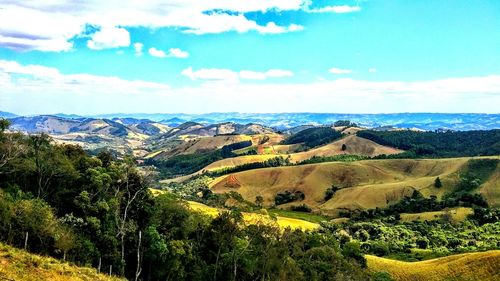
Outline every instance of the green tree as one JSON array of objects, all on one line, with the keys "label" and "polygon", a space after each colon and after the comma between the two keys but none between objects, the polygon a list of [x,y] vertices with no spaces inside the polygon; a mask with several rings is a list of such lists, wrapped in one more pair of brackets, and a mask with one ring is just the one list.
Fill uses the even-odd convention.
[{"label": "green tree", "polygon": [[442,183],[439,177],[437,177],[434,182],[434,187],[439,188],[443,187],[442,186]]}]

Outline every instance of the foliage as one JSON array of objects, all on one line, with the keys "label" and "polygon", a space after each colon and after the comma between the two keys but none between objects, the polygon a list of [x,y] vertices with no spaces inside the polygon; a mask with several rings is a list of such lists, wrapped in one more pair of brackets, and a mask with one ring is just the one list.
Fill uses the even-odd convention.
[{"label": "foliage", "polygon": [[292,206],[291,209],[292,211],[299,212],[303,212],[308,213],[312,212],[312,209],[308,206],[306,204],[302,204],[300,205]]},{"label": "foliage", "polygon": [[287,191],[281,192],[276,194],[275,199],[275,205],[280,205],[296,201],[300,201],[305,199],[305,195],[303,192],[299,191],[294,191],[294,192],[286,190]]},{"label": "foliage", "polygon": [[336,127],[356,127],[357,125],[357,124],[349,120],[339,120],[333,123],[335,124],[332,124]]},{"label": "foliage", "polygon": [[323,145],[329,143],[342,137],[342,134],[329,127],[315,127],[313,128],[309,128],[305,130],[299,132],[289,137],[283,141],[283,144],[294,144],[303,143],[303,146],[307,148],[311,148]]},{"label": "foliage", "polygon": [[284,158],[279,156],[264,161],[262,162],[258,162],[248,163],[231,167],[208,172],[204,172],[204,175],[211,177],[217,177],[228,174],[244,171],[257,169],[264,168],[275,167],[286,166],[290,165],[290,158]]},{"label": "foliage", "polygon": [[500,155],[500,130],[481,131],[461,131],[431,132],[421,132],[408,130],[400,131],[377,131],[367,130],[358,132],[357,136],[368,139],[380,144],[395,147],[406,151],[405,153],[388,156],[381,156],[380,158],[386,157],[397,158],[439,157],[453,157],[470,156],[493,155]]},{"label": "foliage", "polygon": [[351,162],[369,159],[369,157],[357,155],[341,154],[340,155],[328,156],[314,156],[310,158],[297,163],[298,165],[313,164],[327,162],[333,162],[337,161],[344,162]]},{"label": "foliage", "polygon": [[332,186],[326,189],[325,194],[324,200],[327,201],[331,199],[339,189],[339,187],[335,185],[332,185]]},{"label": "foliage", "polygon": [[252,145],[251,141],[244,141],[224,146],[220,149],[214,151],[194,154],[183,154],[174,156],[166,160],[156,160],[152,158],[146,160],[146,164],[153,165],[159,169],[162,177],[169,178],[193,173],[202,169],[212,163],[224,159],[239,156],[232,152],[232,151],[250,146]]}]

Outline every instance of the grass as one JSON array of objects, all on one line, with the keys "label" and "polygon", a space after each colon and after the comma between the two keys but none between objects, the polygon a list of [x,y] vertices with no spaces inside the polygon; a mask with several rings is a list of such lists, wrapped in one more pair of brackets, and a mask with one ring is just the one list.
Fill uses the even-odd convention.
[{"label": "grass", "polygon": [[[457,175],[471,158],[462,158],[436,159],[402,159],[368,160],[352,162],[330,162],[314,164],[250,170],[232,174],[232,178],[238,181],[239,187],[226,185],[229,175],[218,177],[209,185],[215,193],[221,193],[235,191],[241,194],[246,201],[254,202],[257,196],[262,196],[264,200],[264,206],[273,206],[275,196],[278,192],[291,191],[302,191],[305,195],[305,200],[301,202],[326,214],[333,215],[344,209],[364,209],[383,208],[398,201],[405,196],[411,196],[414,190],[418,190],[425,196],[436,195],[439,199],[445,193],[454,190],[457,179]],[[488,189],[479,188],[480,192],[488,192],[489,196],[485,196],[489,203],[500,198],[499,192],[494,188],[498,186],[498,170],[485,185],[489,184]],[[332,199],[324,202],[325,190],[335,184],[341,188]],[[434,180],[439,176],[444,184],[441,188],[434,188]]]},{"label": "grass", "polygon": [[4,244],[0,244],[0,280],[7,280],[26,281],[30,280],[73,281],[92,281],[96,280],[105,281],[110,281],[125,280],[97,273],[96,269],[90,268],[73,266],[68,263],[57,260],[53,258],[45,257],[29,253]]},{"label": "grass", "polygon": [[[274,219],[266,213],[268,211],[263,210],[261,214],[255,213],[250,213],[242,212],[243,218],[246,224],[256,224],[260,223],[276,225],[282,229],[288,228],[289,227],[293,229],[312,230],[319,228],[319,224],[308,221],[295,218],[286,217],[278,216]],[[192,201],[188,201],[188,205],[192,210],[201,212],[210,216],[214,217],[225,210],[208,206],[201,203]]]},{"label": "grass", "polygon": [[459,208],[454,208],[447,210],[430,212],[416,213],[412,214],[408,213],[408,214],[405,213],[401,214],[401,222],[420,221],[428,221],[437,220],[441,219],[447,215],[449,215],[450,219],[454,222],[459,222],[463,221],[470,215],[474,213],[472,208],[458,207]]},{"label": "grass", "polygon": [[278,209],[267,209],[268,213],[271,214],[278,216],[290,218],[298,219],[314,223],[318,223],[318,224],[323,221],[327,221],[331,220],[330,218],[325,216],[311,213],[293,211]]},{"label": "grass", "polygon": [[407,262],[399,261],[368,255],[365,256],[370,270],[377,272],[383,271],[388,272],[396,281],[431,281],[446,280],[489,281],[500,280],[500,249],[494,251],[480,252],[455,255],[417,262]]}]

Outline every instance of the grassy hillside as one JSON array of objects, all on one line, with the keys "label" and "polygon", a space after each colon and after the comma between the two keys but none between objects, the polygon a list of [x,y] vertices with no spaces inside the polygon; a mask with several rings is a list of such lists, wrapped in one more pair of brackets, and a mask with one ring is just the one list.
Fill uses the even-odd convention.
[{"label": "grassy hillside", "polygon": [[473,214],[473,208],[457,207],[459,208],[453,208],[449,210],[437,211],[432,212],[412,213],[404,213],[400,214],[402,222],[417,221],[426,221],[437,220],[442,218],[448,215],[452,221],[457,222],[465,220],[467,216]]},{"label": "grassy hillside", "polygon": [[[403,152],[402,150],[380,145],[372,141],[352,135],[326,145],[304,152],[291,154],[291,160],[294,162],[298,162],[315,157],[322,157],[333,156],[343,154],[359,155],[372,157],[384,154],[389,155]],[[345,150],[341,150],[344,145]]]},{"label": "grassy hillside", "polygon": [[2,244],[0,244],[0,280],[8,280],[25,281],[29,280],[66,281],[92,281],[96,280],[107,281],[125,280],[98,273],[95,269],[74,266],[58,260],[33,254]]},{"label": "grassy hillside", "polygon": [[[311,230],[319,228],[319,224],[299,219],[279,216],[276,216],[276,220],[273,220],[270,216],[265,213],[261,214],[254,213],[250,213],[242,212],[245,223],[250,224],[263,223],[272,225],[277,224],[281,228],[285,228],[289,227],[293,229]],[[218,215],[218,214],[224,210],[215,208],[196,202],[192,201],[188,201],[188,206],[192,209],[214,217]]]},{"label": "grassy hillside", "polygon": [[[338,141],[303,152],[284,154],[280,153],[284,150],[290,149],[290,146],[285,145],[268,147],[257,155],[248,155],[224,159],[211,163],[202,170],[211,171],[257,162],[262,162],[280,155],[285,158],[290,157],[291,162],[296,163],[315,157],[325,157],[346,154],[366,156],[370,157],[385,154],[387,155],[400,153],[404,151],[380,145],[372,141],[354,136],[349,136]],[[346,150],[342,150],[342,145],[346,145]],[[202,173],[200,171],[194,174]],[[273,148],[277,146],[277,150]]]},{"label": "grassy hillside", "polygon": [[[211,184],[212,190],[217,193],[235,191],[241,194],[246,201],[255,201],[256,196],[262,196],[266,205],[273,205],[276,193],[286,191],[300,191],[305,194],[305,198],[302,202],[314,208],[328,212],[346,209],[370,209],[378,207],[383,207],[396,202],[405,196],[410,196],[414,190],[418,190],[425,196],[435,195],[439,198],[445,193],[454,189],[460,173],[466,166],[470,158],[456,158],[452,159],[405,159],[369,160],[353,162],[334,162],[253,170],[241,172],[217,178]],[[335,184],[340,188],[331,199],[325,202],[325,190]],[[443,188],[434,188],[434,180],[439,176],[443,183]],[[493,178],[498,176],[498,171],[484,184],[497,185]],[[495,196],[491,196],[489,203],[497,200]],[[483,193],[485,187],[481,187]]]},{"label": "grassy hillside", "polygon": [[369,268],[374,271],[387,271],[395,280],[406,281],[429,281],[448,280],[489,281],[500,280],[500,250],[475,253],[462,254],[418,262],[405,262],[387,259],[369,255],[365,256],[367,260]]}]

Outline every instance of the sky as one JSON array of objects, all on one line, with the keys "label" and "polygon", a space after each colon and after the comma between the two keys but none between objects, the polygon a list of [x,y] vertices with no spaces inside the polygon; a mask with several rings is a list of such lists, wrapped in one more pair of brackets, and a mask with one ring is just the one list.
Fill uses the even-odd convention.
[{"label": "sky", "polygon": [[86,0],[76,1],[54,0],[0,0],[0,110],[26,115],[60,113],[88,115],[110,113],[193,113],[226,112],[270,113],[275,112],[372,113],[419,112],[479,113],[500,113],[500,1],[496,0],[390,0],[154,0],[108,1]]}]

